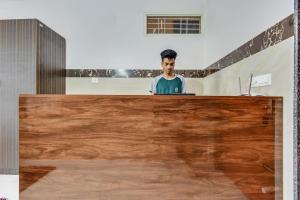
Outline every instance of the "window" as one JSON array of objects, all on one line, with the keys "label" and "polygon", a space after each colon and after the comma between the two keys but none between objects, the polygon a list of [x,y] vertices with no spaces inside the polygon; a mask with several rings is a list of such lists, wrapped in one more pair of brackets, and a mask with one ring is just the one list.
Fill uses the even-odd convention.
[{"label": "window", "polygon": [[147,34],[200,34],[201,32],[201,16],[147,16]]}]

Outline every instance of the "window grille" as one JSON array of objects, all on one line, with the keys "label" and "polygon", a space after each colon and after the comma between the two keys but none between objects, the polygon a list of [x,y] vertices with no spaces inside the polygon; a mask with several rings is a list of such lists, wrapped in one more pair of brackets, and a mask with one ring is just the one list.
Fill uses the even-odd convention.
[{"label": "window grille", "polygon": [[200,34],[201,32],[201,16],[147,16],[147,34]]}]

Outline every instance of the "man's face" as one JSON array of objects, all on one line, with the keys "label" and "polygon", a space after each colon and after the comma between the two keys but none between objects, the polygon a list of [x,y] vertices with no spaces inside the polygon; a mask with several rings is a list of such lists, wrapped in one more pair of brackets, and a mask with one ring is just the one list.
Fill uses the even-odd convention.
[{"label": "man's face", "polygon": [[161,64],[162,68],[164,72],[165,73],[169,75],[172,75],[174,71],[175,64],[175,60],[174,58],[170,59],[168,58],[164,58]]}]

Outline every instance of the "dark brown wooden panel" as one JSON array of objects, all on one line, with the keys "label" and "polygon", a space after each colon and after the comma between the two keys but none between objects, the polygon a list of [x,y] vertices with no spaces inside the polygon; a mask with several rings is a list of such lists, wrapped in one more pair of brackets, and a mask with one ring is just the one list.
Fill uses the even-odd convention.
[{"label": "dark brown wooden panel", "polygon": [[64,38],[48,27],[44,24],[38,21],[38,28],[37,26],[38,34],[38,63],[37,67],[38,73],[37,79],[38,81],[37,90],[39,94],[65,94],[65,82],[66,52],[66,43]]},{"label": "dark brown wooden panel", "polygon": [[[276,97],[191,97],[169,96],[117,96],[31,95],[20,96],[20,167],[33,166],[56,166],[54,171],[21,193],[21,199],[33,198],[42,190],[50,198],[72,199],[91,195],[89,199],[101,199],[101,194],[113,199],[119,199],[118,192],[133,195],[131,199],[146,199],[149,189],[154,194],[165,193],[167,199],[226,199],[282,199],[282,151],[281,147],[282,127],[282,98]],[[68,185],[63,179],[76,181],[81,184],[86,184],[87,188],[79,189],[78,185]],[[53,184],[61,186],[60,196],[55,196]],[[111,191],[107,191],[102,183],[114,185]],[[179,185],[182,190],[181,196],[175,192]],[[118,179],[120,190],[118,190],[114,184]],[[133,177],[137,175],[142,176],[137,180]],[[20,184],[22,189],[23,180],[21,176]],[[155,199],[165,199],[158,195]],[[167,177],[157,178],[161,175]]]},{"label": "dark brown wooden panel", "polygon": [[19,131],[18,126],[18,98],[21,93],[32,94],[36,94],[36,82],[35,78],[36,54],[37,45],[36,20],[0,20],[0,174],[18,174],[18,135]]},{"label": "dark brown wooden panel", "polygon": [[[21,93],[32,94],[40,93],[65,94],[65,40],[56,33],[47,27],[46,30],[47,34],[41,34],[41,22],[35,19],[14,19],[12,20],[0,20],[0,174],[18,174],[18,135],[19,131],[18,120],[18,98]],[[39,75],[43,72],[43,76]]]}]

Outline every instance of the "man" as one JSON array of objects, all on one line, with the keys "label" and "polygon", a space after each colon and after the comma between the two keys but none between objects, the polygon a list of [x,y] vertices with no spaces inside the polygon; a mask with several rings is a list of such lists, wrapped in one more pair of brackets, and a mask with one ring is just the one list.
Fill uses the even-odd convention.
[{"label": "man", "polygon": [[156,77],[154,79],[151,84],[150,92],[153,94],[171,94],[182,93],[186,93],[186,82],[183,76],[174,73],[175,61],[177,54],[174,50],[168,49],[163,51],[160,53],[162,61],[161,60],[161,65],[163,72],[163,74]]}]

